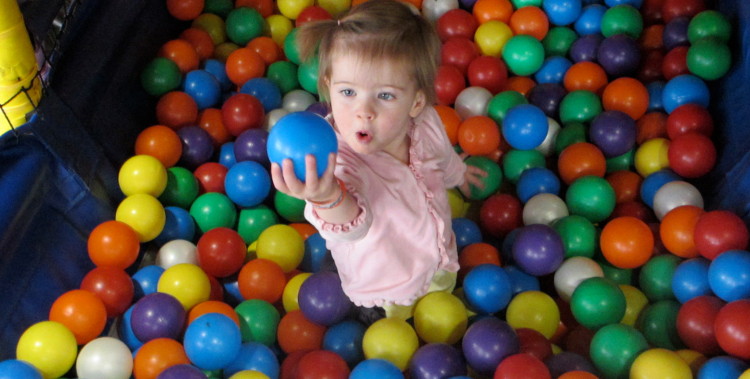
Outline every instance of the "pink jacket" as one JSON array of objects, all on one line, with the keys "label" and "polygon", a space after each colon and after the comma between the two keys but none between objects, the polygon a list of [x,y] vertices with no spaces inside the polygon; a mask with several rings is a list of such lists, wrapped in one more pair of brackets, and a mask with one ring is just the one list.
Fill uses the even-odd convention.
[{"label": "pink jacket", "polygon": [[331,252],[341,278],[343,290],[355,304],[368,307],[390,304],[409,305],[425,294],[436,271],[441,270],[455,272],[459,269],[455,237],[451,227],[451,213],[446,190],[463,183],[466,166],[451,146],[437,112],[429,106],[415,120],[415,125],[411,130],[410,165],[405,165],[386,153],[362,155],[356,153],[339,138],[339,149],[335,175],[345,182],[348,191],[361,207],[360,215],[350,223],[342,225],[328,223],[319,218],[310,204],[306,205],[305,216],[327,242],[327,247]]}]

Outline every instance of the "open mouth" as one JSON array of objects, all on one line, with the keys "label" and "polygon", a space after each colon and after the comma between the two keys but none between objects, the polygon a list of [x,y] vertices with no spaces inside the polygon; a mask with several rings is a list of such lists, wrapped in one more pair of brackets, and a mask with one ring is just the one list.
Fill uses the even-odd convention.
[{"label": "open mouth", "polygon": [[360,131],[356,133],[356,134],[358,141],[367,143],[371,141],[373,137],[372,136],[369,132],[365,131]]}]

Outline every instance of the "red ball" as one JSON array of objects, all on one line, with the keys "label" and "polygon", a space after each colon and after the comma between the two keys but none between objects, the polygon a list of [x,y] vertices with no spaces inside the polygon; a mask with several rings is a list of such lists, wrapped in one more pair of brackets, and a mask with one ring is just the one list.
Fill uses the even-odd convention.
[{"label": "red ball", "polygon": [[109,266],[107,267],[97,267],[85,275],[81,283],[80,289],[90,291],[99,298],[103,302],[106,309],[108,318],[113,318],[122,315],[132,303],[134,296],[134,286],[131,277],[122,269]]},{"label": "red ball", "polygon": [[678,334],[687,347],[705,355],[716,355],[722,352],[717,341],[714,329],[715,320],[719,311],[726,304],[717,297],[704,295],[695,297],[682,304],[678,312],[676,322],[676,326]]},{"label": "red ball", "polygon": [[519,328],[515,330],[520,342],[520,352],[528,354],[542,361],[552,355],[552,346],[550,341],[539,331],[529,328]]},{"label": "red ball", "polygon": [[455,101],[460,92],[466,88],[466,84],[464,76],[459,69],[451,65],[441,65],[438,70],[435,82],[435,89],[439,104],[444,105],[452,105]]},{"label": "red ball", "polygon": [[647,84],[659,80],[663,80],[663,63],[665,55],[661,50],[650,50],[645,55],[636,77],[645,84]]},{"label": "red ball", "polygon": [[704,0],[663,0],[661,11],[664,23],[668,23],[678,17],[685,17],[690,18],[707,9],[706,5]]},{"label": "red ball", "polygon": [[746,299],[742,299],[728,303],[719,310],[714,323],[714,329],[719,346],[727,353],[741,359],[746,360],[750,359],[750,323],[747,322],[750,318],[750,300]]},{"label": "red ball", "polygon": [[644,0],[640,8],[640,12],[643,19],[644,25],[663,24],[662,7],[664,0]]},{"label": "red ball", "polygon": [[470,39],[459,37],[454,37],[443,43],[441,50],[441,64],[446,65],[452,65],[459,69],[462,75],[466,75],[468,67],[473,60],[480,56],[480,51],[474,42]]},{"label": "red ball", "polygon": [[608,219],[614,219],[627,216],[633,217],[647,223],[656,221],[656,216],[652,210],[640,200],[630,200],[619,203],[617,203]]},{"label": "red ball", "polygon": [[298,367],[300,360],[311,350],[298,350],[286,355],[280,367],[280,379],[296,379],[298,376]]},{"label": "red ball", "polygon": [[437,32],[441,41],[446,41],[453,37],[460,37],[473,40],[475,32],[479,25],[477,19],[468,11],[461,9],[453,9],[444,13],[438,20],[436,26]]},{"label": "red ball", "polygon": [[550,372],[546,365],[539,359],[529,354],[523,353],[519,353],[507,357],[503,359],[496,369],[494,374],[493,379],[512,379],[516,378],[539,379],[551,379],[552,377]]},{"label": "red ball", "polygon": [[668,151],[669,166],[677,174],[685,178],[697,178],[706,174],[714,167],[717,157],[717,151],[711,139],[699,133],[691,133],[679,136],[672,140],[669,146]]},{"label": "red ball", "polygon": [[299,27],[305,23],[312,21],[329,20],[333,18],[331,14],[326,10],[322,7],[318,6],[309,6],[302,10],[295,21],[296,27]]},{"label": "red ball", "polygon": [[315,350],[307,353],[300,359],[297,368],[297,379],[317,379],[321,378],[336,379],[348,379],[350,371],[346,362],[342,357],[332,351],[322,350]]},{"label": "red ball", "polygon": [[247,248],[242,237],[235,230],[224,227],[218,227],[208,231],[200,237],[196,246],[198,262],[205,272],[210,275],[221,278],[234,274],[242,267],[247,253]]},{"label": "red ball", "polygon": [[224,183],[228,168],[220,163],[214,162],[207,162],[197,167],[193,173],[198,181],[199,187],[199,193],[216,192],[221,193],[225,193]]},{"label": "red ball", "polygon": [[294,310],[285,314],[280,320],[277,331],[277,338],[279,345],[284,352],[288,354],[302,350],[318,350],[322,348],[323,339],[327,328],[324,326],[316,324],[306,318],[300,310]]},{"label": "red ball", "polygon": [[670,139],[674,139],[682,135],[692,132],[696,132],[704,135],[708,137],[712,137],[714,126],[713,119],[709,111],[701,105],[690,103],[675,108],[667,117],[665,126],[667,134]]},{"label": "red ball", "polygon": [[742,219],[733,212],[724,210],[717,210],[704,213],[699,218],[696,224],[694,232],[694,241],[700,255],[712,261],[717,256],[725,251],[734,249],[745,250],[748,244],[748,230]]},{"label": "red ball", "polygon": [[670,80],[677,76],[685,74],[691,74],[687,66],[687,58],[688,46],[679,46],[670,50],[664,57],[662,61],[662,72],[665,79]]},{"label": "red ball", "polygon": [[159,124],[167,126],[174,129],[178,129],[182,127],[195,124],[198,118],[198,109],[197,104],[193,98],[185,92],[179,91],[173,91],[163,95],[156,104],[156,114]]},{"label": "red ball", "polygon": [[522,205],[519,199],[511,195],[500,193],[494,194],[484,200],[480,208],[480,213],[479,218],[481,228],[491,235],[497,237],[503,237],[515,229],[523,225],[522,212]]},{"label": "red ball", "polygon": [[471,61],[468,67],[467,74],[468,79],[471,86],[476,86],[483,87],[488,90],[493,94],[497,94],[503,90],[506,84],[508,76],[507,68],[504,62],[500,58],[489,56],[480,56]]},{"label": "red ball", "polygon": [[222,116],[222,120],[227,131],[234,136],[238,136],[243,132],[249,129],[262,127],[265,115],[262,103],[255,97],[251,95],[242,93],[237,93],[228,98],[221,107]]}]

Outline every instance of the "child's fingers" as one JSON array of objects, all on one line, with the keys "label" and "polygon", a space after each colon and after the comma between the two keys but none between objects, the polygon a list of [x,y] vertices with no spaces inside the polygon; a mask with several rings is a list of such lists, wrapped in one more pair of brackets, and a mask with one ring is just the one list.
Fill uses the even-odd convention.
[{"label": "child's fingers", "polygon": [[271,163],[271,177],[274,187],[278,190],[283,193],[288,193],[289,191],[284,180],[281,167],[276,163]]},{"label": "child's fingers", "polygon": [[282,162],[282,170],[284,181],[292,194],[300,194],[304,192],[304,184],[297,177],[294,170],[294,165],[291,159],[286,158]]},{"label": "child's fingers", "polygon": [[314,155],[308,153],[305,157],[306,169],[306,173],[305,184],[308,189],[313,189],[317,188],[318,184],[317,167],[317,163]]}]

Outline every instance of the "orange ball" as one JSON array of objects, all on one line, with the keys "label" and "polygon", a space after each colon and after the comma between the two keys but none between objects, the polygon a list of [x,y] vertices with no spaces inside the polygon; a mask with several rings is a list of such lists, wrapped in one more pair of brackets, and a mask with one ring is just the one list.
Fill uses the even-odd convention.
[{"label": "orange ball", "polygon": [[185,74],[191,71],[199,68],[199,56],[195,48],[188,41],[181,39],[175,39],[166,42],[160,49],[157,56],[167,58],[173,61],[178,67],[181,73]]},{"label": "orange ball", "polygon": [[192,27],[185,30],[180,34],[180,38],[189,42],[195,49],[198,56],[201,61],[212,58],[214,51],[214,43],[209,33],[202,29],[196,27]]},{"label": "orange ball", "polygon": [[599,377],[586,371],[580,370],[576,370],[574,371],[570,371],[563,373],[560,377],[559,375],[558,379],[599,379]]},{"label": "orange ball", "polygon": [[463,121],[460,125],[458,131],[458,142],[463,151],[470,155],[484,155],[489,154],[498,149],[501,138],[499,128],[493,119],[487,116],[472,116]]},{"label": "orange ball", "polygon": [[260,13],[263,18],[267,18],[273,14],[275,2],[272,0],[236,0],[234,6],[235,8],[244,7],[248,7],[256,9]]},{"label": "orange ball", "polygon": [[256,52],[263,60],[266,66],[278,61],[282,58],[282,52],[280,47],[276,44],[272,38],[265,36],[259,36],[248,42],[247,47]]},{"label": "orange ball", "polygon": [[536,84],[533,79],[523,76],[512,76],[507,79],[506,84],[504,91],[515,91],[525,96],[529,93],[530,90],[536,86]]},{"label": "orange ball", "polygon": [[636,121],[636,143],[639,145],[651,139],[660,138],[668,138],[666,125],[668,117],[664,112],[655,111],[647,113]]},{"label": "orange ball", "polygon": [[639,267],[646,263],[652,256],[655,244],[653,232],[645,222],[637,218],[629,216],[625,216],[612,219],[604,226],[600,236],[600,248],[606,260],[615,267],[626,269],[630,269]]},{"label": "orange ball", "polygon": [[570,184],[577,179],[584,176],[592,175],[602,177],[606,174],[606,159],[604,155],[596,145],[586,142],[578,142],[567,147],[559,154],[558,161],[558,171],[562,180],[567,184]]},{"label": "orange ball", "polygon": [[602,105],[605,110],[617,110],[625,113],[635,120],[639,119],[646,113],[649,103],[649,97],[648,90],[642,82],[636,79],[627,77],[620,77],[609,83],[605,88],[602,94]]},{"label": "orange ball", "polygon": [[142,345],[135,355],[134,360],[133,372],[135,379],[156,379],[160,373],[172,366],[191,363],[187,356],[183,346],[178,342],[172,339],[166,338],[158,338],[149,341]]},{"label": "orange ball", "polygon": [[453,108],[449,106],[443,105],[435,105],[434,107],[442,121],[444,126],[451,145],[454,145],[458,143],[458,130],[461,123],[461,119],[457,111]]},{"label": "orange ball", "polygon": [[191,308],[188,314],[188,325],[197,318],[208,313],[217,313],[224,314],[235,322],[240,327],[240,322],[238,314],[235,311],[230,305],[222,301],[213,300],[209,300],[197,304]]},{"label": "orange ball", "polygon": [[222,110],[215,108],[207,108],[202,111],[199,116],[198,125],[207,132],[213,141],[215,149],[217,148],[225,143],[230,141],[233,137],[225,127],[222,117]]},{"label": "orange ball", "polygon": [[664,47],[663,42],[663,35],[665,24],[654,24],[645,28],[639,38],[638,42],[642,50],[646,51],[655,50],[659,50]]},{"label": "orange ball", "polygon": [[511,16],[508,24],[515,35],[525,34],[526,35],[530,35],[539,40],[543,40],[549,31],[549,21],[545,12],[538,7],[532,6],[525,6],[515,11]]},{"label": "orange ball", "polygon": [[694,241],[694,231],[699,218],[705,212],[702,208],[691,205],[683,205],[670,210],[662,219],[659,228],[659,233],[663,244],[666,249],[675,255],[684,258],[692,258],[697,257],[699,253]]},{"label": "orange ball", "polygon": [[500,256],[497,248],[490,244],[482,242],[468,244],[461,251],[459,255],[459,263],[460,267],[458,275],[461,279],[473,268],[482,264],[493,264],[499,266],[501,265]]},{"label": "orange ball", "polygon": [[89,257],[96,266],[111,266],[122,269],[126,269],[136,261],[140,250],[140,242],[137,233],[126,223],[115,220],[110,220],[97,225],[90,234],[87,241],[87,246]]},{"label": "orange ball", "polygon": [[135,155],[149,155],[156,158],[167,168],[174,166],[179,160],[182,154],[182,143],[180,138],[174,130],[164,125],[154,125],[141,131],[136,139],[135,146]]},{"label": "orange ball", "polygon": [[615,198],[616,204],[618,204],[630,201],[634,201],[640,198],[640,189],[643,179],[640,175],[632,171],[625,170],[621,170],[610,173],[606,177],[606,179],[615,191]]},{"label": "orange ball", "polygon": [[322,348],[323,339],[327,328],[321,325],[316,324],[306,318],[300,310],[295,310],[285,314],[281,319],[278,325],[277,334],[277,340],[282,350],[288,354],[298,351],[307,350],[318,350]]},{"label": "orange ball", "polygon": [[318,231],[315,227],[308,223],[304,222],[305,223],[292,223],[288,224],[293,228],[301,235],[303,239],[307,239],[310,236],[314,234],[318,233]]},{"label": "orange ball", "polygon": [[513,6],[509,0],[477,0],[474,4],[472,11],[474,16],[480,24],[493,20],[500,21],[507,24],[513,12]]},{"label": "orange ball", "polygon": [[586,61],[582,61],[574,64],[569,68],[564,77],[563,82],[565,88],[570,92],[577,90],[587,90],[598,94],[608,83],[608,78],[604,69],[597,63]]},{"label": "orange ball", "polygon": [[170,14],[177,19],[183,21],[192,20],[198,17],[203,11],[205,3],[205,0],[167,0],[166,3],[167,9]]},{"label": "orange ball", "polygon": [[107,319],[107,313],[104,304],[97,296],[90,292],[85,290],[76,289],[67,292],[61,295],[55,300],[50,309],[49,316],[49,320],[59,322],[68,328],[74,335],[78,345],[83,345],[100,336],[105,327]]},{"label": "orange ball", "polygon": [[281,267],[277,263],[267,259],[258,258],[250,261],[245,264],[240,271],[238,277],[238,287],[244,299],[259,299],[274,303],[281,298],[286,282],[286,277]]},{"label": "orange ball", "polygon": [[249,79],[261,77],[265,74],[266,65],[262,57],[254,50],[248,47],[235,49],[227,58],[225,68],[227,75],[232,83],[238,86],[242,86]]},{"label": "orange ball", "polygon": [[182,91],[172,91],[161,96],[156,105],[156,114],[159,124],[167,126],[174,129],[178,129],[184,126],[194,125],[198,118],[198,108],[194,99],[189,95]]}]

